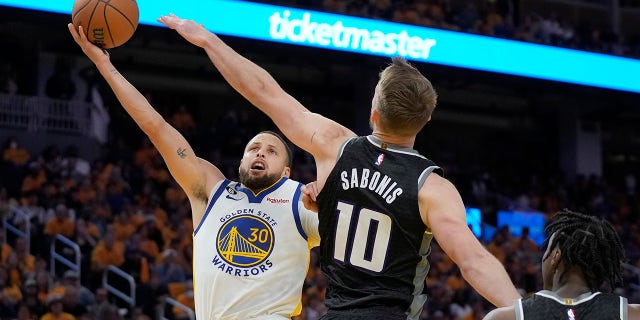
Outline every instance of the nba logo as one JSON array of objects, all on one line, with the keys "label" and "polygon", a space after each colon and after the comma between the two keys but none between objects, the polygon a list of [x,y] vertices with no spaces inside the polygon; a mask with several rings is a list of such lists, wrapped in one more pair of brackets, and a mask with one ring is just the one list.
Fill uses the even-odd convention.
[{"label": "nba logo", "polygon": [[384,154],[380,153],[382,154],[379,154],[375,163],[375,165],[380,166],[382,163],[384,159]]},{"label": "nba logo", "polygon": [[574,311],[573,309],[569,309],[567,310],[568,320],[576,320],[575,316]]}]

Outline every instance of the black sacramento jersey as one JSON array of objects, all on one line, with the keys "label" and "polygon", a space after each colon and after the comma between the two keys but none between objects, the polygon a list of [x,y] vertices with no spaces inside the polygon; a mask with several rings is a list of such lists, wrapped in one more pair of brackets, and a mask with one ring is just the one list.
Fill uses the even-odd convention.
[{"label": "black sacramento jersey", "polygon": [[[386,314],[378,319],[404,318],[416,320],[426,299],[424,292],[424,280],[429,268],[427,257],[432,236],[421,219],[418,204],[418,190],[431,172],[441,170],[435,164],[412,149],[402,148],[384,143],[372,136],[352,138],[344,144],[336,164],[318,197],[321,262],[322,270],[329,282],[325,299],[330,315],[332,310],[344,312],[380,307]],[[346,319],[362,313],[357,311]]]},{"label": "black sacramento jersey", "polygon": [[627,309],[627,299],[617,295],[599,292],[593,293],[585,293],[574,299],[561,298],[551,291],[543,290],[527,298],[519,300],[515,305],[516,313],[516,320],[624,320],[628,320]]}]

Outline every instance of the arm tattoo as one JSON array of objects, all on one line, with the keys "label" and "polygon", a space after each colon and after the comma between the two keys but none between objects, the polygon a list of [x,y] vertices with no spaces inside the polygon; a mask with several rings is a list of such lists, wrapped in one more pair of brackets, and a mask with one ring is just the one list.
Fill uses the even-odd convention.
[{"label": "arm tattoo", "polygon": [[119,73],[117,69],[114,68],[110,70],[111,73],[115,75],[117,75]]},{"label": "arm tattoo", "polygon": [[180,148],[180,146],[177,150],[177,154],[180,158],[184,159],[186,156],[186,152],[185,154],[186,149],[184,148]]}]

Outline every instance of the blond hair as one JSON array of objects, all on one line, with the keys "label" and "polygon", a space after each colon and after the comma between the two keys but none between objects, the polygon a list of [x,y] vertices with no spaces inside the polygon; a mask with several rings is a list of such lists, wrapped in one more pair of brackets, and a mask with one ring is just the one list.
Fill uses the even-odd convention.
[{"label": "blond hair", "polygon": [[377,109],[380,115],[379,124],[382,130],[392,133],[408,136],[417,134],[429,120],[437,102],[437,94],[430,81],[402,57],[394,57],[390,65],[385,68],[379,75],[380,78],[376,86],[373,107]]}]

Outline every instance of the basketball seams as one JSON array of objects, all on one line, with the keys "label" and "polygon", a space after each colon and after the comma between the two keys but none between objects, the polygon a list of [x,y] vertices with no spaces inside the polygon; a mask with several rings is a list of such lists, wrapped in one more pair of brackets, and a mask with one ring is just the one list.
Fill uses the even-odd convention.
[{"label": "basketball seams", "polygon": [[85,34],[89,39],[89,34],[91,27],[91,23],[93,19],[93,17],[97,9],[101,2],[100,1],[96,1],[96,4],[91,13],[89,16],[89,18],[86,25],[87,26],[87,30],[85,30]]},{"label": "basketball seams", "polygon": [[109,35],[109,38],[113,47],[116,47],[116,45],[111,32],[111,28],[109,25],[107,17],[107,11],[109,7],[110,7],[108,3],[105,3],[103,13],[104,17],[103,17],[106,31]]},{"label": "basketball seams", "polygon": [[72,15],[72,21],[74,21],[78,15],[79,14],[90,4],[91,4],[91,0],[88,0],[76,10],[75,14]]},{"label": "basketball seams", "polygon": [[[89,14],[88,19],[86,23],[86,27],[84,31],[86,37],[89,38],[89,34],[91,23],[93,19],[94,14],[101,2],[100,1],[96,1],[95,6],[91,9],[91,13]],[[75,15],[72,16],[72,21],[74,21],[74,18],[78,16],[86,7],[90,5],[93,0],[90,0],[78,10]],[[81,25],[80,23],[77,25]]]},{"label": "basketball seams", "polygon": [[[123,11],[116,7],[111,5],[110,3],[105,3],[105,7],[110,7],[115,11],[119,13],[130,25],[135,31],[136,27],[135,25]],[[136,1],[134,0],[131,1],[137,6]],[[106,20],[106,15],[105,18]]]}]

